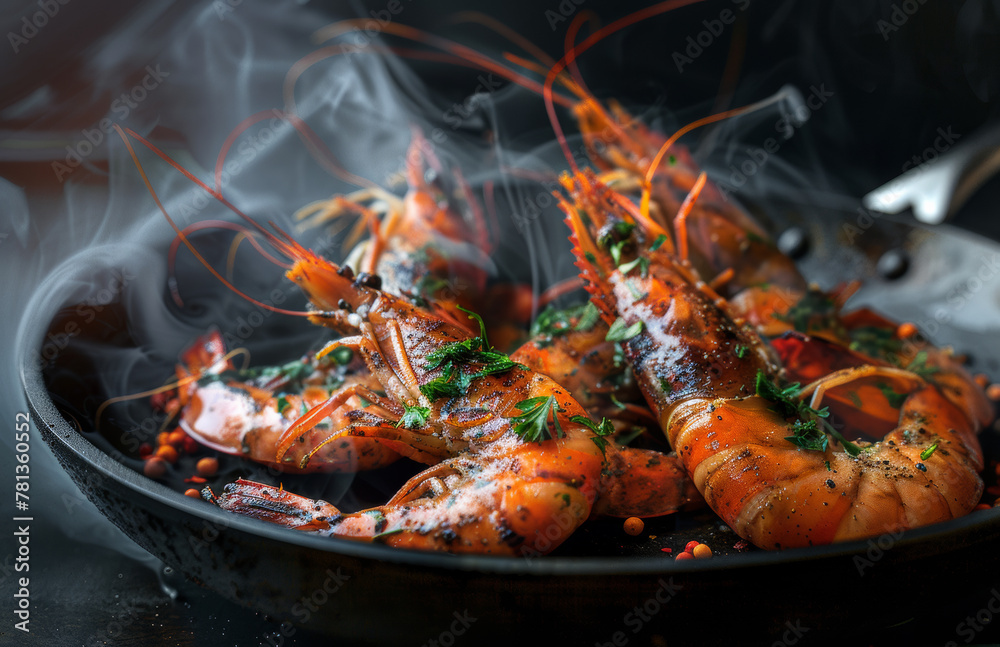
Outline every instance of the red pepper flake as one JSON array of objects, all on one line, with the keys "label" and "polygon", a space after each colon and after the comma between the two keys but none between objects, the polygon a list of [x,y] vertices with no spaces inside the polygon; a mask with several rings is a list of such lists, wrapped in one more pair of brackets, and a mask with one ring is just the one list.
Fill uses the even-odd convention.
[{"label": "red pepper flake", "polygon": [[685,552],[693,552],[694,548],[702,542],[696,540],[692,540],[687,543],[684,549]]},{"label": "red pepper flake", "polygon": [[668,547],[665,547],[660,549],[662,553],[663,552],[668,553],[668,554],[673,552],[672,548]]},{"label": "red pepper flake", "polygon": [[207,482],[206,479],[199,476],[193,476],[185,479],[184,478],[184,482],[191,483],[197,483],[202,484]]},{"label": "red pepper flake", "polygon": [[737,541],[734,545],[734,549],[738,551],[746,551],[749,547],[749,543],[742,539]]}]

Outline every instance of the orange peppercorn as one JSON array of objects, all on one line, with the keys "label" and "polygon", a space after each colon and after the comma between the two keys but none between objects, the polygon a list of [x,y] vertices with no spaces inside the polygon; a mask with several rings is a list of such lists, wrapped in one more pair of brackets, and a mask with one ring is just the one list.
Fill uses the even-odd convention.
[{"label": "orange peppercorn", "polygon": [[918,331],[916,326],[910,322],[905,322],[898,325],[896,332],[896,336],[900,339],[906,339],[915,335]]},{"label": "orange peppercorn", "polygon": [[152,456],[145,462],[143,470],[144,475],[150,478],[157,479],[163,477],[166,473],[168,465],[163,459],[157,456]]},{"label": "orange peppercorn", "polygon": [[698,559],[704,559],[709,558],[713,555],[710,547],[703,543],[699,543],[692,551],[693,556]]},{"label": "orange peppercorn", "polygon": [[694,555],[691,553],[686,551],[682,551],[675,556],[675,561],[679,561],[689,559],[694,559]]},{"label": "orange peppercorn", "polygon": [[986,387],[986,394],[989,399],[993,401],[1000,401],[1000,384],[993,383]]},{"label": "orange peppercorn", "polygon": [[169,444],[160,446],[156,451],[155,455],[170,463],[176,462],[178,455],[177,450]]},{"label": "orange peppercorn", "polygon": [[168,434],[168,443],[173,446],[178,447],[183,444],[184,440],[187,436],[183,430],[177,429]]},{"label": "orange peppercorn", "polygon": [[193,498],[200,499],[201,497],[199,490],[192,488],[188,488],[184,493],[184,495]]},{"label": "orange peppercorn", "polygon": [[631,536],[637,536],[644,530],[644,524],[643,520],[637,517],[629,517],[624,522],[624,531]]},{"label": "orange peppercorn", "polygon": [[213,476],[217,473],[219,465],[217,458],[207,457],[199,460],[196,465],[196,469],[199,475],[205,477]]}]

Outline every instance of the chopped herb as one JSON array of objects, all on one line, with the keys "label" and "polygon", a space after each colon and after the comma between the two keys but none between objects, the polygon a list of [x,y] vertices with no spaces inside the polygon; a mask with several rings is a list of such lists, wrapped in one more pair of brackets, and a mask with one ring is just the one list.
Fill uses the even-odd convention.
[{"label": "chopped herb", "polygon": [[660,385],[662,390],[670,394],[674,389],[673,383],[664,378],[660,378]]},{"label": "chopped herb", "polygon": [[652,244],[649,249],[651,252],[655,251],[661,247],[663,243],[667,241],[667,236],[664,234],[659,234],[654,240]]},{"label": "chopped herb", "polygon": [[902,341],[897,338],[894,330],[873,326],[865,326],[849,330],[850,341],[849,346],[850,350],[873,357],[890,359],[898,355],[902,348]]},{"label": "chopped herb", "polygon": [[[586,331],[591,329],[600,317],[600,313],[595,305],[589,301],[583,304],[560,310],[550,306],[541,312],[531,326],[530,335],[535,338],[543,338],[543,342],[552,340],[544,337],[555,337],[574,330]],[[572,325],[576,319],[576,326]]]},{"label": "chopped herb", "polygon": [[811,450],[825,451],[827,444],[818,440],[817,433],[829,434],[839,441],[849,455],[857,456],[862,449],[846,439],[825,419],[830,415],[827,407],[817,410],[812,408],[798,398],[802,390],[798,382],[781,388],[768,378],[762,370],[758,370],[756,382],[756,395],[777,404],[777,412],[785,419],[796,418],[791,427],[793,435],[785,439],[800,447]]},{"label": "chopped herb", "polygon": [[806,450],[819,451],[824,451],[827,449],[829,438],[826,433],[819,428],[816,420],[803,421],[801,420],[795,420],[792,424],[791,428],[793,435],[784,438],[793,444]]},{"label": "chopped herb", "polygon": [[877,383],[876,386],[883,394],[886,398],[890,406],[895,409],[899,409],[903,404],[907,398],[909,394],[900,394],[893,390],[888,384],[882,383]]},{"label": "chopped herb", "polygon": [[611,422],[603,417],[600,424],[594,423],[589,417],[578,415],[570,418],[570,421],[586,426],[595,433],[593,441],[606,457],[606,448],[608,442],[605,437],[613,434],[615,430]]},{"label": "chopped herb", "polygon": [[743,359],[745,356],[747,351],[747,347],[743,345],[737,345],[735,351],[736,355],[739,359]]},{"label": "chopped herb", "polygon": [[442,375],[419,387],[420,392],[433,401],[442,398],[454,398],[465,394],[473,379],[480,375],[470,375],[452,366],[448,366]]},{"label": "chopped herb", "polygon": [[640,269],[640,274],[643,278],[647,276],[650,263],[648,259],[644,257],[638,257],[630,262],[619,266],[619,270],[621,274],[626,275],[631,271],[637,267]]},{"label": "chopped herb", "polygon": [[627,409],[626,405],[619,401],[613,392],[609,393],[609,397],[614,405],[618,408],[622,410]]},{"label": "chopped herb", "polygon": [[577,331],[587,331],[591,330],[600,318],[600,313],[596,305],[589,301],[588,301],[574,329]]},{"label": "chopped herb", "polygon": [[[513,368],[523,366],[511,360],[506,354],[495,352],[489,344],[486,336],[485,325],[480,316],[459,306],[459,308],[478,321],[480,328],[480,336],[448,344],[428,354],[424,368],[429,369],[444,368],[443,374],[420,387],[420,391],[432,400],[444,397],[454,397],[464,395],[473,379],[505,372]],[[466,373],[460,368],[470,364],[480,364],[485,366],[477,372]]]},{"label": "chopped herb", "polygon": [[634,285],[630,279],[625,281],[626,286],[629,290],[634,300],[635,301],[639,301],[645,298],[649,294],[640,292]]},{"label": "chopped herb", "polygon": [[[561,438],[565,435],[561,428],[558,418],[557,413],[563,410],[557,403],[555,397],[550,395],[526,399],[513,405],[523,413],[510,419],[514,422],[513,431],[527,442],[541,442],[555,438]],[[555,430],[555,436],[551,432],[548,421],[550,413]]]},{"label": "chopped herb", "polygon": [[912,361],[906,366],[906,370],[914,373],[925,379],[926,379],[940,370],[936,367],[927,365],[928,353],[922,350],[916,353]]},{"label": "chopped herb", "polygon": [[798,332],[809,333],[813,331],[839,330],[841,325],[837,316],[837,309],[834,300],[820,290],[810,289],[799,302],[794,305],[784,315],[775,315],[778,319],[791,324]]},{"label": "chopped herb", "polygon": [[831,469],[830,462],[828,461],[824,461],[825,466],[827,470],[828,471],[832,471]]},{"label": "chopped herb", "polygon": [[276,409],[280,413],[286,408],[290,406],[289,402],[283,394],[277,398]]},{"label": "chopped herb", "polygon": [[341,346],[333,351],[331,355],[334,361],[339,365],[344,366],[350,363],[353,357],[353,351],[349,348]]},{"label": "chopped herb", "polygon": [[938,443],[935,443],[923,450],[920,454],[920,460],[926,460],[932,456],[938,447]]},{"label": "chopped herb", "polygon": [[404,404],[404,414],[397,423],[396,427],[402,426],[408,429],[416,429],[425,426],[430,413],[430,409],[426,407],[414,406],[412,407]]},{"label": "chopped herb", "polygon": [[616,368],[620,368],[624,364],[625,360],[624,355],[624,349],[620,343],[616,343],[614,349],[612,360],[613,364]]},{"label": "chopped herb", "polygon": [[639,334],[643,329],[644,325],[641,320],[636,322],[630,326],[626,326],[624,320],[619,317],[611,326],[604,340],[612,342],[621,342],[632,338]]},{"label": "chopped herb", "polygon": [[368,400],[364,398],[359,396],[360,403],[362,408],[367,408],[372,405],[371,404]]},{"label": "chopped herb", "polygon": [[402,528],[396,528],[388,531],[381,532],[372,536],[372,541],[379,541],[389,536],[403,532],[405,530]]}]

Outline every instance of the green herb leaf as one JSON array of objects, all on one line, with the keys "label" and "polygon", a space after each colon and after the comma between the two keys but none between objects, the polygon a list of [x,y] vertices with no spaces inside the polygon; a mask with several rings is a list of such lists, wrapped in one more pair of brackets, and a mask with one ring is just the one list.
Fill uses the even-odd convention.
[{"label": "green herb leaf", "polygon": [[927,365],[928,353],[922,350],[916,353],[912,361],[906,366],[906,370],[914,373],[925,379],[940,371],[937,367]]},{"label": "green herb leaf", "polygon": [[279,413],[283,412],[284,409],[290,406],[289,402],[284,395],[278,397],[276,404],[276,408]]},{"label": "green herb leaf", "polygon": [[667,236],[664,234],[659,234],[654,240],[652,244],[649,248],[651,252],[655,251],[661,247],[663,243],[667,241]]},{"label": "green herb leaf", "polygon": [[624,320],[619,317],[611,326],[604,340],[612,342],[621,342],[632,338],[639,334],[644,329],[644,324],[641,320],[636,322],[630,326],[626,326]]},{"label": "green herb leaf", "polygon": [[746,346],[742,345],[737,345],[735,352],[736,356],[740,359],[744,358],[748,350]]},{"label": "green herb leaf", "polygon": [[920,454],[920,460],[926,460],[932,456],[938,447],[938,443],[935,443],[923,450]]},{"label": "green herb leaf", "polygon": [[606,449],[608,442],[605,437],[613,434],[615,430],[611,422],[603,417],[600,424],[594,423],[589,417],[578,415],[570,418],[570,421],[587,426],[595,435],[592,440],[606,458]]},{"label": "green herb leaf", "polygon": [[825,419],[830,415],[827,406],[817,411],[798,399],[801,389],[798,383],[783,387],[780,387],[766,376],[762,370],[758,370],[756,382],[756,395],[770,401],[776,405],[778,413],[784,418],[798,418],[790,424],[793,435],[785,439],[808,450],[825,451],[827,444],[819,441],[817,433],[827,434],[838,441],[849,455],[856,456],[860,453],[861,448],[849,441]]},{"label": "green herb leaf", "polygon": [[430,409],[426,407],[414,406],[412,407],[404,404],[404,414],[400,419],[395,426],[398,427],[402,426],[408,429],[415,429],[420,428],[426,425],[427,419],[430,413]]},{"label": "green herb leaf", "polygon": [[793,444],[806,450],[819,451],[826,451],[829,439],[826,433],[818,428],[818,424],[816,420],[803,421],[801,420],[795,420],[791,427],[794,435],[784,438]]},{"label": "green herb leaf", "polygon": [[643,278],[647,276],[650,263],[648,259],[644,257],[638,257],[630,262],[619,266],[619,270],[621,274],[626,275],[631,271],[637,267],[640,269],[640,274]]},{"label": "green herb leaf", "polygon": [[883,394],[886,398],[890,406],[895,409],[899,409],[908,397],[908,394],[901,394],[896,392],[887,384],[881,382],[876,384],[876,386]]},{"label": "green herb leaf", "polygon": [[574,329],[577,331],[587,331],[591,330],[600,318],[600,313],[596,305],[589,301],[588,301]]},{"label": "green herb leaf", "polygon": [[807,333],[818,330],[840,330],[842,326],[837,315],[837,309],[834,300],[821,291],[810,289],[799,302],[794,305],[783,315],[775,315],[778,319],[792,324],[797,331]]},{"label": "green herb leaf", "polygon": [[[523,413],[510,419],[513,421],[513,432],[528,442],[541,442],[555,438],[560,438],[565,435],[558,420],[557,412],[564,410],[556,402],[555,397],[550,395],[526,399],[513,405]],[[551,432],[548,422],[550,414],[555,428],[555,436]]]}]

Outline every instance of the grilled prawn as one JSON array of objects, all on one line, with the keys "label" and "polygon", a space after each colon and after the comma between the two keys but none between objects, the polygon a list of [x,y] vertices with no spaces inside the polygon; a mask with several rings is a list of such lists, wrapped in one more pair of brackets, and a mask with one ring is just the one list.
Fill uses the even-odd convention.
[{"label": "grilled prawn", "polygon": [[[559,545],[591,514],[602,487],[602,469],[621,465],[605,457],[609,447],[601,436],[608,432],[588,418],[585,410],[551,378],[527,369],[489,348],[484,329],[478,338],[401,298],[366,285],[364,277],[319,258],[296,244],[275,239],[271,242],[297,261],[287,275],[303,289],[316,309],[312,321],[354,334],[331,343],[325,352],[345,347],[361,355],[385,395],[360,385],[350,392],[372,403],[365,412],[380,419],[355,420],[334,431],[303,458],[303,467],[327,444],[349,437],[373,438],[402,455],[433,465],[410,480],[386,505],[349,514],[257,484],[238,481],[215,500],[225,509],[287,525],[338,536],[381,540],[395,546],[462,552],[545,553]],[[676,465],[649,465],[650,470],[664,469],[671,478],[649,479],[639,497],[661,514],[684,504]],[[344,403],[344,394],[311,411],[290,428],[279,442],[275,460],[280,462],[302,433]],[[606,506],[615,507],[621,502],[617,491],[610,490]],[[660,488],[659,496],[649,497],[650,488]]]},{"label": "grilled prawn", "polygon": [[[642,220],[637,222],[609,190],[587,171],[563,180],[571,199],[562,201],[575,243],[574,252],[594,301],[613,328],[626,331],[625,354],[650,407],[706,502],[739,534],[764,549],[829,543],[921,526],[966,514],[977,504],[982,488],[982,454],[976,435],[981,424],[972,412],[954,405],[936,386],[914,372],[892,367],[866,365],[830,372],[803,388],[782,385],[779,359],[751,325],[733,320],[727,302],[706,285],[684,256],[674,253],[660,236],[652,237]],[[878,441],[845,438],[827,419],[826,398],[852,390],[880,400],[860,401],[853,406],[891,408],[895,426]],[[618,245],[619,263],[608,251]]]}]

